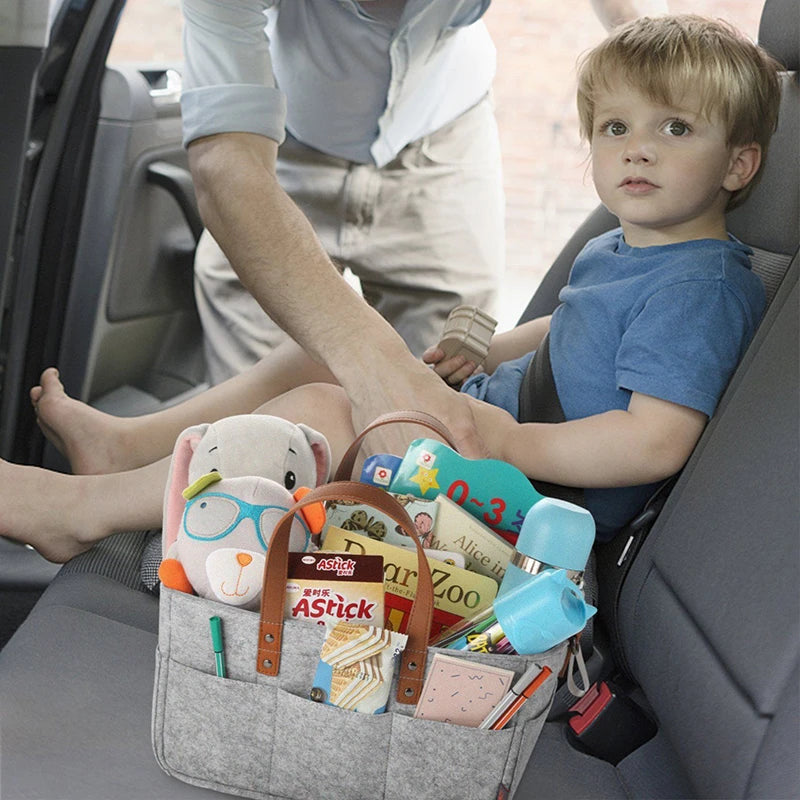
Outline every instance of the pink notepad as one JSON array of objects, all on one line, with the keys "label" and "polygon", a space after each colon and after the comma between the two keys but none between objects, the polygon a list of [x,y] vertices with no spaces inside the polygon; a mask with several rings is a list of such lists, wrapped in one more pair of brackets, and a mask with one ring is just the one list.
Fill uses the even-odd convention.
[{"label": "pink notepad", "polygon": [[414,716],[420,718],[445,722],[476,728],[502,699],[509,690],[515,675],[513,671],[443,654],[437,652],[433,658],[431,668],[422,690]]}]

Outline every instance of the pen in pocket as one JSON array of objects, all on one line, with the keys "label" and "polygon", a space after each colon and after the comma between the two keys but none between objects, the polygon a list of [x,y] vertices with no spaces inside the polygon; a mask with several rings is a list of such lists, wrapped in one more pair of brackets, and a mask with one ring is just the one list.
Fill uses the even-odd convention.
[{"label": "pen in pocket", "polygon": [[212,646],[214,650],[216,677],[226,678],[226,670],[221,618],[217,616],[213,616],[209,619],[211,634]]},{"label": "pen in pocket", "polygon": [[490,714],[480,723],[479,728],[484,729],[499,730],[503,728],[519,710],[522,706],[547,679],[552,673],[551,669],[546,666],[540,668],[535,664],[524,673]]}]

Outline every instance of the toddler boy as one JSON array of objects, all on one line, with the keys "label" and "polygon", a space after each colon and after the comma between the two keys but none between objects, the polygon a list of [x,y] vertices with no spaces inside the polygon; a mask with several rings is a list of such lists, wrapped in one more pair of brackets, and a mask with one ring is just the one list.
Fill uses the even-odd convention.
[{"label": "toddler boy", "polygon": [[[590,143],[593,180],[601,200],[619,219],[620,227],[589,242],[577,258],[552,318],[537,319],[493,340],[487,364],[491,374],[475,374],[462,385],[463,392],[509,412],[506,418],[484,404],[475,407],[486,440],[495,443],[496,456],[515,464],[531,477],[584,489],[585,500],[597,523],[600,538],[623,526],[641,507],[658,483],[684,465],[756,328],[765,304],[762,282],[750,271],[749,249],[726,232],[724,212],[743,201],[758,174],[777,121],[779,90],[775,65],[765,53],[722,22],[688,15],[639,19],[618,30],[585,57],[579,69],[578,104],[582,134]],[[533,357],[549,361],[543,373],[552,377],[565,422],[553,425],[526,423],[527,407],[536,407],[537,398],[523,394],[530,386],[541,389],[541,378],[524,383],[525,371],[537,372]],[[475,367],[461,359],[445,359],[437,347],[422,356],[441,375],[456,384]]]}]

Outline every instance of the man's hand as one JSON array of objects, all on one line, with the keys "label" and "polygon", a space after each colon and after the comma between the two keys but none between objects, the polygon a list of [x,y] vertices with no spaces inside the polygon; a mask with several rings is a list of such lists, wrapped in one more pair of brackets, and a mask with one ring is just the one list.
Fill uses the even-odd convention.
[{"label": "man's hand", "polygon": [[[441,381],[436,374],[415,359],[407,351],[407,358],[388,373],[390,380],[374,380],[357,386],[352,383],[345,387],[352,404],[352,417],[355,430],[361,431],[378,416],[386,412],[408,410],[425,411],[439,420],[450,431],[456,450],[468,458],[485,458],[488,454],[487,447],[477,430],[468,398],[454,391]],[[371,453],[382,452],[403,455],[411,441],[417,438],[439,438],[429,429],[421,426],[389,425],[379,429],[369,435],[365,445]]]}]

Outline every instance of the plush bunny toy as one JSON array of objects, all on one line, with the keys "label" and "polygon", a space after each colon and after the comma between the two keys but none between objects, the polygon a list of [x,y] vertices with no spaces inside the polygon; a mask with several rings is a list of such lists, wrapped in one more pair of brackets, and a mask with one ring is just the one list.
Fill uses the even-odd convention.
[{"label": "plush bunny toy", "polygon": [[[257,608],[260,598],[265,555],[275,523],[309,488],[328,481],[331,456],[326,437],[308,427],[268,415],[242,415],[188,428],[179,436],[174,449],[165,496],[162,543],[163,560],[159,572],[162,585],[244,608]],[[290,549],[300,551],[308,550],[312,533],[320,532],[326,516],[321,504],[304,507],[293,522]]]}]

